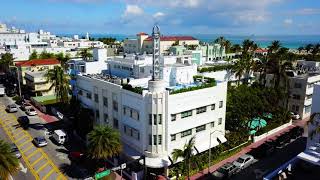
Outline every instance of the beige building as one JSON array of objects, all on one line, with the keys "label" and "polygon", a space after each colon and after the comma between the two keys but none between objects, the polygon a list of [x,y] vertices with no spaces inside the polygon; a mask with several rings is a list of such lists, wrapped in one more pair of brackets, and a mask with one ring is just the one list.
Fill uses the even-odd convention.
[{"label": "beige building", "polygon": [[[153,42],[152,37],[147,34],[142,32],[142,33],[137,34],[137,38],[135,39],[128,39],[124,41],[124,53],[142,53],[147,52],[145,53],[151,54],[153,50]],[[164,52],[168,52],[169,48],[175,43],[177,42],[179,46],[180,45],[199,45],[199,40],[198,40],[191,36],[161,36],[160,39],[160,51],[163,55]]]},{"label": "beige building", "polygon": [[29,71],[25,73],[26,86],[27,86],[29,91],[36,96],[41,96],[54,95],[55,93],[54,86],[53,88],[53,83],[48,81],[46,76],[47,70],[45,71],[31,72]]}]

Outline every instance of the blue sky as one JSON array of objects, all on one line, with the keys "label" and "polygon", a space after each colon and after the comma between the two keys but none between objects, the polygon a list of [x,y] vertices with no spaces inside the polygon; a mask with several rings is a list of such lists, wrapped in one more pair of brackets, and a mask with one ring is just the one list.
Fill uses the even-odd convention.
[{"label": "blue sky", "polygon": [[131,35],[141,31],[146,32],[150,32],[152,27],[155,23],[159,24],[163,33],[168,34],[205,34],[262,35],[305,34],[309,35],[320,34],[320,0],[2,0],[0,8],[0,22],[31,31],[42,29],[56,33],[83,33],[87,32],[94,33],[123,34],[127,34]]}]

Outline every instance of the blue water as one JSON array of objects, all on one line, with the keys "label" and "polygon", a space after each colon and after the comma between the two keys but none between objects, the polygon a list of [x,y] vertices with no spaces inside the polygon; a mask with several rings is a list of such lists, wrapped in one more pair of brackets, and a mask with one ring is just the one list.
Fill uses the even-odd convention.
[{"label": "blue water", "polygon": [[[261,47],[266,47],[270,45],[272,41],[277,40],[279,40],[281,44],[285,47],[290,48],[297,48],[301,46],[303,46],[310,43],[313,44],[320,43],[320,35],[253,35],[249,36],[231,35],[222,35],[223,36],[234,44],[241,44],[243,40],[248,39],[250,39],[254,41]],[[133,35],[132,35],[110,34],[91,34],[90,37],[98,38],[101,37],[111,37],[115,38],[120,41],[121,41],[127,38],[134,38],[137,36]],[[204,42],[211,42],[215,39],[221,35],[200,34],[193,34],[195,35],[190,35]],[[61,36],[67,36],[72,37],[72,35],[68,34],[61,34]],[[82,36],[81,34],[80,37]]]}]

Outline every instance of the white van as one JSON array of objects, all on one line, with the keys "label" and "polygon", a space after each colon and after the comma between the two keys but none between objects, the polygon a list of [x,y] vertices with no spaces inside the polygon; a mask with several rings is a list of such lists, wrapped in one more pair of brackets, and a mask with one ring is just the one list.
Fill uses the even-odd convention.
[{"label": "white van", "polygon": [[52,137],[53,137],[56,142],[60,144],[64,144],[66,140],[66,133],[64,131],[60,130],[54,130]]}]

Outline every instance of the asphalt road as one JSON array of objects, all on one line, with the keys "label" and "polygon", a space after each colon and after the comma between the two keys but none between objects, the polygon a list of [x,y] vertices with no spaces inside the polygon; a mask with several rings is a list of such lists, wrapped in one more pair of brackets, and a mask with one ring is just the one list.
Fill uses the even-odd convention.
[{"label": "asphalt road", "polygon": [[[69,151],[63,146],[60,146],[53,143],[51,139],[50,140],[48,136],[46,137],[48,144],[48,145],[44,147],[41,148],[46,154],[51,161],[60,169],[60,171],[66,175],[68,179],[83,179],[83,177],[87,175],[86,171],[73,163],[69,160],[68,155]],[[29,116],[30,122],[30,126],[28,130],[27,130],[29,134],[33,137],[41,136],[45,136],[44,132],[43,127],[46,122],[37,116]],[[11,99],[12,98],[5,97],[1,97],[0,99],[0,103],[6,105],[14,103]],[[34,179],[31,174],[25,175],[25,178],[21,175],[24,175],[20,173],[16,175],[20,177],[16,178],[16,179]],[[26,116],[25,112],[20,109],[17,111],[19,112],[13,113],[17,118],[21,116]],[[1,129],[1,133],[4,133],[3,129]],[[40,163],[43,160],[39,160]]]},{"label": "asphalt road", "polygon": [[[22,164],[23,168],[27,168],[27,170],[28,171],[24,172],[21,170],[17,171],[19,172],[17,173],[12,176],[14,180],[33,180],[35,179],[33,175],[30,172],[22,158],[18,161]],[[6,134],[2,128],[0,128],[0,135],[1,139],[11,144],[12,143],[13,143]]]},{"label": "asphalt road", "polygon": [[301,152],[304,151],[306,144],[306,138],[304,137],[300,137],[286,146],[281,149],[277,149],[277,151],[271,155],[267,157],[260,159],[258,159],[258,161],[247,168],[243,170],[231,178],[234,180],[242,180],[244,179],[249,180],[262,179],[262,175],[267,173],[277,168]]}]

